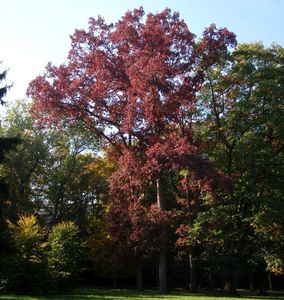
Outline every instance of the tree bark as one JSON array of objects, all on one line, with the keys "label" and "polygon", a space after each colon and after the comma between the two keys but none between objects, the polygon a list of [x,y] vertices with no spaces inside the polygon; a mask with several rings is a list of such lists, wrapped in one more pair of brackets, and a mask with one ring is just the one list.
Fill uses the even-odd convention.
[{"label": "tree bark", "polygon": [[[160,251],[159,256],[159,290],[161,293],[165,293],[168,291],[167,282],[167,264],[166,249],[162,248]],[[162,184],[162,180],[161,176],[159,176],[156,182],[157,192],[157,204],[160,210],[164,210],[166,208],[165,199],[163,195]]]},{"label": "tree bark", "polygon": [[166,208],[166,203],[165,198],[163,194],[163,187],[162,176],[160,175],[157,180],[156,182],[157,190],[157,205],[161,210],[165,210]]}]

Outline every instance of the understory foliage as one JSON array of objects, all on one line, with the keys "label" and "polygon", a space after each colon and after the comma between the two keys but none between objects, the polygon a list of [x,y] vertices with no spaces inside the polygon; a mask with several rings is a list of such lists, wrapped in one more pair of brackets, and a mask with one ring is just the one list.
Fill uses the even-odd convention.
[{"label": "understory foliage", "polygon": [[2,258],[2,269],[1,280],[5,282],[4,289],[9,292],[11,291],[21,293],[33,291],[35,292],[46,291],[45,284],[46,284],[47,274],[44,254],[46,249],[45,237],[44,233],[35,216],[21,215],[16,224],[14,224],[8,220],[8,225],[11,243],[10,248],[10,253]]},{"label": "understory foliage", "polygon": [[6,192],[1,194],[1,230],[4,247],[1,253],[1,288],[16,292],[45,290],[59,290],[79,282],[84,284],[131,285],[135,276],[137,289],[158,284],[161,292],[167,292],[170,281],[173,286],[189,288],[194,293],[198,287],[220,287],[233,294],[238,287],[259,288],[262,293],[266,292],[267,274],[275,280],[284,273],[283,137],[284,49],[276,44],[267,49],[260,43],[237,45],[235,35],[227,29],[210,25],[198,41],[178,14],[167,9],[160,13],[144,15],[144,9],[128,11],[116,24],[107,24],[102,17],[90,18],[88,29],[75,31],[71,38],[71,49],[66,63],[57,67],[49,63],[44,74],[34,79],[28,87],[28,94],[32,99],[31,106],[18,102],[9,110],[0,130],[1,136],[16,137],[19,143],[1,150],[1,179]]},{"label": "understory foliage", "polygon": [[72,222],[62,222],[57,224],[52,227],[49,233],[45,232],[34,215],[21,215],[16,224],[8,221],[9,232],[11,239],[11,253],[3,258],[1,276],[2,288],[9,292],[26,293],[46,293],[50,289],[57,291],[62,291],[76,278],[79,270],[80,259],[83,254],[83,244],[79,237],[78,227]]},{"label": "understory foliage", "polygon": [[74,223],[69,221],[70,222],[62,222],[57,224],[53,226],[48,236],[48,242],[49,250],[48,248],[47,258],[48,270],[49,270],[53,280],[57,284],[59,289],[64,286],[64,281],[69,280],[73,280],[77,279],[78,272],[80,268],[78,264],[83,254],[83,245],[81,240],[80,242],[78,227]]}]

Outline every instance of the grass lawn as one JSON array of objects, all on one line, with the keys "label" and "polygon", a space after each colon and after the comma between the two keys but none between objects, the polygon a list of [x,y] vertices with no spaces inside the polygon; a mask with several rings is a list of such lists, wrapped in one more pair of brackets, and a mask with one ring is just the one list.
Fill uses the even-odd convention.
[{"label": "grass lawn", "polygon": [[129,300],[133,299],[140,300],[159,300],[157,299],[166,300],[214,300],[218,299],[225,300],[236,300],[236,298],[240,298],[243,300],[255,300],[259,299],[264,300],[284,300],[284,294],[273,293],[268,296],[263,297],[261,296],[256,296],[244,293],[241,293],[240,297],[228,297],[212,295],[212,296],[205,295],[199,294],[191,294],[184,292],[177,291],[173,291],[166,295],[162,295],[155,291],[151,291],[139,292],[132,290],[114,290],[110,289],[106,290],[100,289],[78,289],[72,293],[64,295],[48,296],[29,296],[7,295],[0,295],[0,300],[37,300],[35,299],[44,300],[55,300],[57,299],[66,300]]}]

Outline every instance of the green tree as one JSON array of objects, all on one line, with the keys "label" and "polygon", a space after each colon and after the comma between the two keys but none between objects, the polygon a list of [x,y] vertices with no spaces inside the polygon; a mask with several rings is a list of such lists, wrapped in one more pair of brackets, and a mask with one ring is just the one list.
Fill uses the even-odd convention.
[{"label": "green tree", "polygon": [[37,218],[33,215],[21,215],[15,225],[9,221],[8,222],[9,233],[11,238],[11,245],[12,251],[3,258],[2,267],[3,277],[7,279],[7,290],[20,293],[31,292],[39,292],[44,291],[47,280],[46,263],[44,253],[46,245],[45,240],[45,234],[38,222]]},{"label": "green tree", "polygon": [[[3,99],[7,93],[7,92],[11,87],[11,85],[9,85],[5,84],[5,85],[0,87],[0,105],[3,105],[5,103]],[[2,86],[2,80],[3,82],[6,78],[7,72],[7,70],[6,70],[0,73],[0,82]]]},{"label": "green tree", "polygon": [[[38,190],[43,192],[41,196],[49,203],[44,208],[44,212],[52,224],[67,220],[75,221],[81,231],[86,233],[89,219],[99,206],[102,191],[101,186],[102,182],[96,174],[96,170],[90,167],[96,160],[100,160],[93,151],[87,151],[88,147],[85,140],[77,141],[75,133],[65,132],[57,132],[49,143],[50,149],[44,169],[44,176],[36,184]],[[71,139],[74,145],[68,144]]]},{"label": "green tree", "polygon": [[9,200],[9,205],[6,210],[7,216],[10,219],[16,220],[20,214],[27,213],[32,213],[40,209],[38,201],[36,199],[36,191],[34,188],[36,177],[43,173],[43,169],[48,153],[49,148],[45,141],[45,133],[36,130],[31,117],[28,112],[30,107],[22,101],[16,101],[15,104],[8,106],[1,130],[2,134],[7,137],[16,136],[22,141],[14,149],[5,155],[5,167],[3,168],[7,189],[7,197]]},{"label": "green tree", "polygon": [[62,222],[53,226],[48,236],[49,250],[47,254],[48,258],[48,267],[52,277],[57,285],[57,289],[61,289],[62,287],[66,287],[66,284],[72,282],[72,279],[75,279],[79,272],[80,260],[82,258],[83,244],[80,240],[78,227],[72,222]]},{"label": "green tree", "polygon": [[[3,166],[5,155],[12,147],[19,143],[19,139],[15,137],[7,136],[3,135],[1,128],[2,123],[0,119],[0,256],[5,250],[5,243],[4,239],[6,226],[5,225],[5,202],[8,198],[8,190],[6,181],[5,174],[3,174]],[[6,80],[7,70],[0,73],[0,106],[5,104],[3,98],[11,87],[11,85],[4,84],[2,87],[2,81]]]},{"label": "green tree", "polygon": [[[199,230],[200,236],[210,241],[207,245],[207,258],[211,255],[218,257],[223,261],[229,260],[234,262],[235,276],[239,273],[236,267],[242,262],[248,267],[264,274],[263,270],[268,269],[272,270],[272,266],[281,265],[278,261],[283,259],[283,251],[279,251],[283,244],[283,185],[284,165],[283,146],[284,118],[283,114],[284,70],[284,48],[274,44],[271,48],[265,48],[261,43],[240,45],[228,56],[224,57],[207,72],[207,81],[202,94],[202,117],[199,121],[200,132],[207,141],[208,151],[203,154],[208,157],[226,174],[232,177],[234,185],[233,191],[213,206],[204,207],[204,212],[197,220],[195,229],[203,230],[207,227],[207,236]],[[227,288],[232,291],[234,276],[227,277]],[[233,270],[228,273],[234,275]]]},{"label": "green tree", "polygon": [[82,126],[72,127],[65,131],[54,128],[44,130],[36,127],[29,113],[30,106],[22,101],[18,101],[7,110],[6,117],[1,130],[5,136],[18,135],[23,142],[16,147],[15,151],[10,151],[6,156],[5,167],[1,170],[5,176],[9,205],[6,209],[6,215],[16,221],[18,215],[24,212],[36,212],[51,225],[64,220],[71,220],[78,224],[80,231],[86,233],[88,226],[88,222],[92,215],[98,213],[100,201],[106,201],[107,187],[107,179],[98,168],[91,168],[92,164],[104,160],[96,156],[98,145],[91,135],[85,132]]},{"label": "green tree", "polygon": [[33,215],[27,216],[21,215],[15,226],[12,222],[8,221],[8,225],[11,237],[16,250],[23,259],[32,262],[38,263],[42,261],[43,253],[44,249],[44,245],[43,243],[45,234],[38,222],[37,218]]}]

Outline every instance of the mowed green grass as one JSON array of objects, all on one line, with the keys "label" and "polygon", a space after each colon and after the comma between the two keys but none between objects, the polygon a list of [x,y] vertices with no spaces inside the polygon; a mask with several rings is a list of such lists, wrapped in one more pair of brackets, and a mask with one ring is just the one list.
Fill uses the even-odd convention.
[{"label": "mowed green grass", "polygon": [[177,291],[173,291],[166,295],[162,295],[155,291],[151,291],[139,292],[132,290],[114,290],[110,289],[106,290],[98,289],[78,289],[72,293],[64,295],[44,296],[0,295],[0,300],[55,300],[57,299],[66,300],[129,300],[133,299],[140,300],[159,300],[157,299],[166,300],[215,300],[219,299],[224,300],[236,300],[236,298],[239,298],[243,300],[284,300],[284,294],[278,294],[274,293],[268,296],[256,296],[250,295],[246,293],[242,294],[238,297],[233,297],[218,296],[214,295],[210,296],[199,294],[190,294],[185,292]]}]

